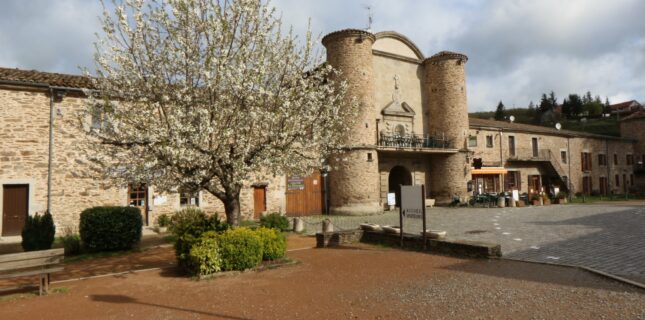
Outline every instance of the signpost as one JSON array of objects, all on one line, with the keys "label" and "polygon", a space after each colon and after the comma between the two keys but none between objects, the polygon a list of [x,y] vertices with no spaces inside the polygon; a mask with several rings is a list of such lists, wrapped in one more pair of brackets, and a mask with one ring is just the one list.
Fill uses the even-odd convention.
[{"label": "signpost", "polygon": [[401,185],[400,188],[401,195],[400,214],[400,236],[401,248],[403,245],[403,217],[415,219],[422,219],[422,232],[424,247],[424,251],[426,248],[426,221],[425,192],[425,185],[417,186],[406,185],[408,186]]}]

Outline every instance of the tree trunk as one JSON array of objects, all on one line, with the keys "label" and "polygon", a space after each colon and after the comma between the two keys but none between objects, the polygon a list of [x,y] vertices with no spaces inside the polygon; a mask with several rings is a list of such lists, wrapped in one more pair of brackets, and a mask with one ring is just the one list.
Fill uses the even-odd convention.
[{"label": "tree trunk", "polygon": [[227,218],[227,223],[232,226],[238,226],[240,221],[240,202],[239,197],[240,193],[238,190],[237,192],[230,194],[227,193],[226,197],[223,201],[225,209],[225,213]]}]

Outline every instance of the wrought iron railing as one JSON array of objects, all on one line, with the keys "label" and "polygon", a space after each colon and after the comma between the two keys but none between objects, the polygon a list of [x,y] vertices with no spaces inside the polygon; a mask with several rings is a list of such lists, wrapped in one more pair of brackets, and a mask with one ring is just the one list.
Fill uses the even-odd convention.
[{"label": "wrought iron railing", "polygon": [[442,137],[435,137],[428,135],[409,134],[405,135],[393,135],[381,134],[381,135],[377,145],[385,147],[408,148],[421,148],[444,149],[449,149],[454,147],[451,141]]}]

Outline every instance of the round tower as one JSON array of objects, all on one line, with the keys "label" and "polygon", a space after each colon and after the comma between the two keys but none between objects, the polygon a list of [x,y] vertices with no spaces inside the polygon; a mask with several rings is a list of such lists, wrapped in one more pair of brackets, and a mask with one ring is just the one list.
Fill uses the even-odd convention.
[{"label": "round tower", "polygon": [[451,202],[454,195],[465,198],[467,194],[467,183],[470,179],[470,164],[468,160],[467,139],[469,126],[465,76],[465,64],[468,58],[464,54],[442,51],[424,60],[424,86],[429,115],[429,121],[428,126],[430,134],[448,139],[451,143],[453,148],[458,149],[457,153],[449,154],[445,157],[436,157],[431,160],[432,192],[439,202]]},{"label": "round tower", "polygon": [[380,181],[378,167],[378,157],[376,149],[376,115],[373,91],[374,91],[372,46],[376,39],[372,33],[363,30],[347,29],[328,34],[322,39],[322,43],[327,49],[327,62],[336,69],[340,70],[342,78],[347,81],[348,89],[345,100],[357,99],[359,105],[359,109],[354,126],[348,139],[345,144],[346,152],[336,155],[332,155],[329,160],[331,168],[329,175],[329,193],[330,207],[332,214],[370,214],[382,211],[380,200]]}]

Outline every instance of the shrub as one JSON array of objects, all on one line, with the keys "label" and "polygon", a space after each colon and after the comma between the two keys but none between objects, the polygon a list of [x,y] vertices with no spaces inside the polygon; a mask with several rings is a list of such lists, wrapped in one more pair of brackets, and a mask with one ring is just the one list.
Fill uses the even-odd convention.
[{"label": "shrub", "polygon": [[259,236],[253,230],[246,228],[229,229],[218,236],[218,241],[222,262],[222,270],[243,270],[255,267],[262,261],[263,253],[263,243]]},{"label": "shrub", "polygon": [[262,241],[263,245],[263,260],[273,260],[278,259],[284,257],[286,250],[286,238],[284,234],[279,231],[275,229],[263,228],[259,228],[255,230],[255,231]]},{"label": "shrub", "polygon": [[559,192],[556,196],[557,199],[563,199],[567,198],[567,193],[565,192]]},{"label": "shrub", "polygon": [[80,237],[85,247],[91,251],[108,251],[130,249],[140,241],[142,233],[142,218],[139,209],[134,207],[115,207],[105,206],[103,207],[95,207],[84,210],[81,214],[79,227]]},{"label": "shrub", "polygon": [[596,197],[601,195],[600,191],[598,190],[593,190],[590,192],[590,196],[594,196]]},{"label": "shrub", "polygon": [[208,216],[202,211],[196,208],[187,208],[175,213],[170,219],[170,223],[169,227],[170,231],[176,238],[175,245],[175,252],[179,266],[187,271],[191,272],[191,266],[190,251],[193,245],[197,243],[202,235],[209,231],[221,232],[228,229],[228,225],[219,221],[218,215]]},{"label": "shrub", "polygon": [[208,275],[217,272],[221,270],[222,261],[218,245],[217,235],[218,234],[212,231],[208,231],[202,235],[198,241],[191,248],[189,253],[190,261],[189,265],[191,274],[198,275]]},{"label": "shrub", "polygon": [[272,213],[261,217],[260,220],[260,225],[263,227],[277,229],[281,231],[289,231],[289,222],[287,218],[279,213]]},{"label": "shrub", "polygon": [[170,217],[166,214],[162,214],[158,216],[157,221],[159,227],[168,227],[170,224]]},{"label": "shrub", "polygon": [[38,213],[33,216],[28,216],[24,227],[22,231],[22,246],[25,251],[31,251],[51,249],[52,243],[54,242],[55,228],[51,214],[46,212],[41,217]]}]

